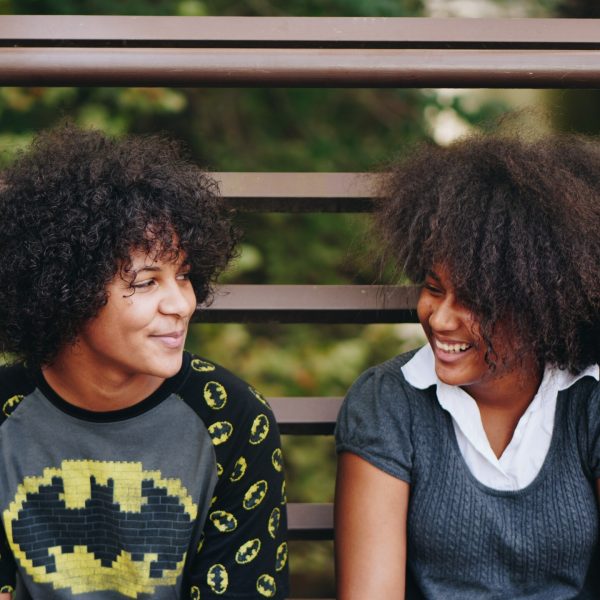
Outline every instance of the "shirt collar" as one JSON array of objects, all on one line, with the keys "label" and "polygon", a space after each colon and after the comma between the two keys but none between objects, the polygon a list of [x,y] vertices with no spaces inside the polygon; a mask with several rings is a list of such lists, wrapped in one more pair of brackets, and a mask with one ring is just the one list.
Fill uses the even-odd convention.
[{"label": "shirt collar", "polygon": [[[437,377],[435,370],[435,360],[433,351],[429,343],[419,349],[415,354],[401,369],[406,380],[409,384],[418,389],[425,389],[436,384],[438,387],[445,385]],[[550,366],[546,366],[543,381],[551,383],[557,392],[569,388],[577,381],[586,376],[594,377],[596,380],[600,380],[600,368],[598,364],[593,364],[588,367],[576,375],[571,374],[569,371]]]}]

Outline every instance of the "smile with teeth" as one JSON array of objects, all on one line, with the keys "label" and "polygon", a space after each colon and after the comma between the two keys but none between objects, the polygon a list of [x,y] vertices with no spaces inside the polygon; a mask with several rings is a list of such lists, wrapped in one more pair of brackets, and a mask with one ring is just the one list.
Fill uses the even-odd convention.
[{"label": "smile with teeth", "polygon": [[445,352],[452,353],[457,353],[464,352],[470,348],[471,348],[471,344],[465,343],[460,343],[448,344],[440,341],[436,339],[435,342],[436,347]]}]

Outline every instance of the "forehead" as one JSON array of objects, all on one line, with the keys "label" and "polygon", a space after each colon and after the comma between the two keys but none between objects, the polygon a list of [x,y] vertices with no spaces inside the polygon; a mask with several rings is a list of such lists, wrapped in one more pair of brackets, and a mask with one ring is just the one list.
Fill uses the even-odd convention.
[{"label": "forehead", "polygon": [[149,267],[160,267],[164,265],[171,265],[180,266],[186,263],[187,257],[184,251],[176,245],[169,248],[160,247],[147,249],[145,248],[136,248],[131,250],[128,259],[124,261],[120,269],[125,272],[138,271],[141,269]]}]

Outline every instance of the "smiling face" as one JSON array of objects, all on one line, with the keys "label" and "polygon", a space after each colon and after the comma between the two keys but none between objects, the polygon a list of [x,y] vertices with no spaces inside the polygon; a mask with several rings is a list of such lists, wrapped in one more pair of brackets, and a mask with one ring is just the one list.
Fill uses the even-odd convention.
[{"label": "smiling face", "polygon": [[457,298],[447,269],[441,265],[435,265],[427,275],[417,305],[418,317],[434,353],[436,374],[441,381],[447,384],[461,387],[477,400],[486,397],[500,397],[504,391],[509,392],[523,388],[523,381],[529,379],[532,373],[537,374],[537,370],[532,359],[517,358],[516,340],[512,340],[508,328],[499,326],[492,340],[494,352],[495,368],[491,368],[485,360],[487,346],[480,334],[480,328],[476,316]]},{"label": "smiling face", "polygon": [[136,376],[148,376],[165,379],[176,374],[181,367],[183,349],[189,322],[196,308],[196,298],[182,254],[175,261],[156,259],[140,251],[134,251],[131,256],[131,266],[125,271],[119,271],[107,287],[108,300],[96,316],[84,328],[77,341],[76,352],[92,372],[96,371],[108,374],[114,379]]}]

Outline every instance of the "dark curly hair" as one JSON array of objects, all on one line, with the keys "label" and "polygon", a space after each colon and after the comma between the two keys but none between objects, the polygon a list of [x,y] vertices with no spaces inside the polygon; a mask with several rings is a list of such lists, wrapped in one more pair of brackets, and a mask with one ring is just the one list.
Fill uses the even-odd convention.
[{"label": "dark curly hair", "polygon": [[593,140],[559,134],[531,140],[505,135],[469,137],[448,147],[422,146],[409,160],[393,165],[383,183],[383,198],[376,213],[376,229],[383,236],[387,255],[414,283],[421,283],[433,265],[442,264],[448,269],[457,296],[478,318],[482,338],[487,345],[486,361],[494,368],[496,359],[492,342],[498,324],[508,324],[520,344],[519,348],[535,357],[540,365],[548,363],[577,372],[600,360],[600,146]]},{"label": "dark curly hair", "polygon": [[209,300],[214,281],[233,255],[237,234],[221,201],[216,182],[188,159],[176,142],[161,136],[130,136],[115,140],[98,131],[80,129],[68,123],[42,134],[1,174],[0,201],[0,350],[34,366],[50,364],[61,349],[74,341],[85,323],[96,315],[107,299],[106,286],[118,272],[127,273],[132,249],[141,249],[159,257],[173,259],[182,251],[191,270],[190,277],[198,302]]}]

